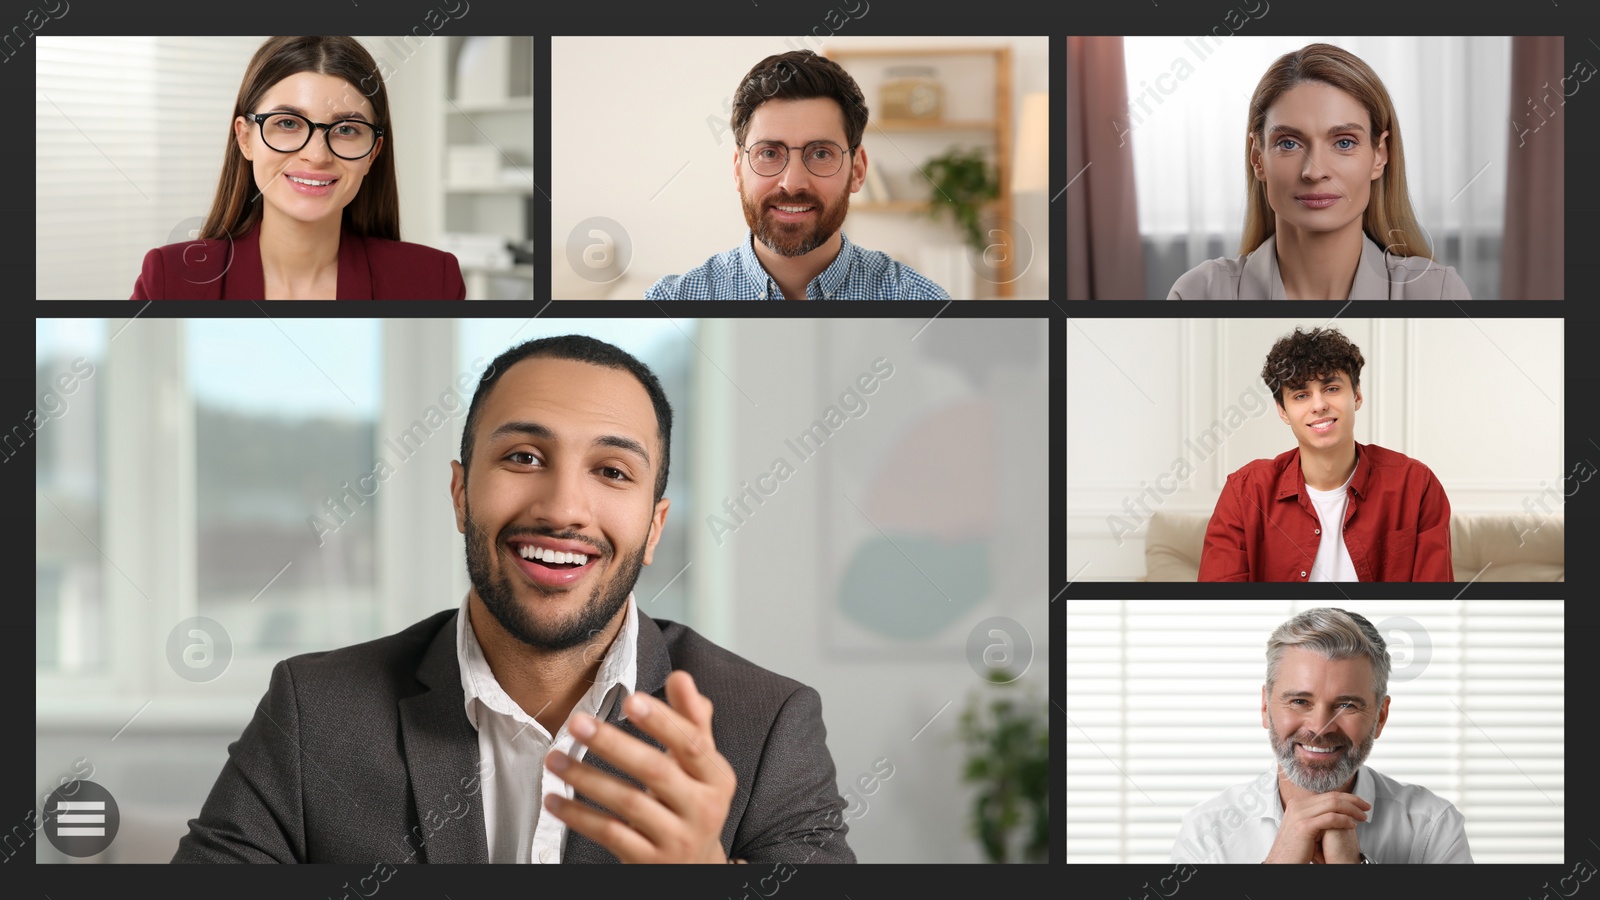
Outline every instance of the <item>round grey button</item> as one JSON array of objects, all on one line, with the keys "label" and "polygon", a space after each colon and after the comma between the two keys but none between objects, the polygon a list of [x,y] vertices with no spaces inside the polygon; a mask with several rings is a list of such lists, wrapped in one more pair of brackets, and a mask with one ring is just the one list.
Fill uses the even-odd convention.
[{"label": "round grey button", "polygon": [[170,231],[167,240],[168,244],[184,244],[181,255],[182,275],[187,282],[198,284],[210,283],[221,278],[232,264],[232,236],[228,237],[226,250],[222,251],[221,259],[212,258],[217,252],[198,237],[206,222],[203,217],[191,217],[177,223]]},{"label": "round grey button", "polygon": [[1431,661],[1431,637],[1427,629],[1418,622],[1408,617],[1388,617],[1375,626],[1385,641],[1391,657],[1390,681],[1395,682],[1404,682],[1416,679],[1425,671]]},{"label": "round grey button", "polygon": [[193,617],[179,622],[169,633],[166,644],[166,654],[170,667],[179,677],[191,682],[202,683],[213,681],[223,675],[231,662],[232,650],[231,638],[221,624],[207,617]]},{"label": "round grey button", "polygon": [[1021,678],[1030,665],[1033,654],[1031,637],[1025,628],[1015,620],[1003,616],[988,618],[979,623],[970,631],[966,644],[966,654],[971,668],[983,680],[998,683],[1009,683]]},{"label": "round grey button", "polygon": [[[1009,283],[1023,276],[1030,267],[1034,254],[1034,246],[1030,232],[1016,220],[999,216],[989,216],[979,222],[979,232],[984,243],[983,250],[968,247],[968,263],[980,279],[994,284]],[[1008,276],[1005,269],[1009,265],[1011,270]]]},{"label": "round grey button", "polygon": [[53,846],[63,854],[78,858],[94,856],[108,848],[116,836],[120,821],[118,807],[110,792],[95,782],[75,780],[62,785],[49,795],[45,803],[43,821],[46,836]]},{"label": "round grey button", "polygon": [[571,269],[580,278],[595,283],[608,283],[624,275],[631,262],[632,249],[629,234],[617,221],[604,217],[591,217],[580,222],[570,231],[566,242],[565,255]]}]

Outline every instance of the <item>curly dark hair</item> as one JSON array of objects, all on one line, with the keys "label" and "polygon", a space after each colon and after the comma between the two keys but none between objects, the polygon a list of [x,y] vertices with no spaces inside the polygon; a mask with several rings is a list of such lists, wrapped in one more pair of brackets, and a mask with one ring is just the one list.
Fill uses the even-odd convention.
[{"label": "curly dark hair", "polygon": [[1359,348],[1337,329],[1317,327],[1308,332],[1297,327],[1294,333],[1279,339],[1268,353],[1261,376],[1280,408],[1284,406],[1282,390],[1298,391],[1311,381],[1322,381],[1341,371],[1348,375],[1352,390],[1359,390],[1359,379],[1364,360]]},{"label": "curly dark hair", "polygon": [[807,49],[770,56],[760,61],[744,76],[733,97],[731,126],[738,144],[744,146],[752,117],[757,107],[769,100],[796,100],[823,97],[835,100],[841,109],[845,134],[851,151],[861,143],[869,112],[862,90],[848,72],[836,62]]}]

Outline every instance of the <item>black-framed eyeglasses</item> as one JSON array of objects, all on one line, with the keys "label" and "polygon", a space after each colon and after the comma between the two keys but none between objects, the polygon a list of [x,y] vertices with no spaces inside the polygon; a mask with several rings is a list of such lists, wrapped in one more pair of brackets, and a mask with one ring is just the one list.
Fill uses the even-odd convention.
[{"label": "black-framed eyeglasses", "polygon": [[317,123],[294,113],[247,113],[244,117],[258,125],[263,140],[272,150],[288,153],[297,152],[306,146],[317,129],[322,129],[330,151],[340,158],[351,160],[364,158],[373,151],[378,137],[384,135],[384,130],[361,120],[347,119],[329,123]]},{"label": "black-framed eyeglasses", "polygon": [[[756,174],[766,177],[775,176],[784,171],[788,163],[790,149],[802,149],[804,166],[814,175],[821,177],[829,177],[839,172],[846,156],[845,150],[835,142],[823,140],[810,142],[802,148],[789,146],[777,141],[761,141],[743,149],[750,167]],[[851,158],[858,144],[848,148]]]}]

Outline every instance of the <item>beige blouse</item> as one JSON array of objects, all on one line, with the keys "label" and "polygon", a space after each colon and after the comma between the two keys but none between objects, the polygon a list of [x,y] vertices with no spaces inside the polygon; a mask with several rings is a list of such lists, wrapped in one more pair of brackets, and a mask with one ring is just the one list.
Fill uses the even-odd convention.
[{"label": "beige blouse", "polygon": [[[1361,259],[1348,298],[1353,300],[1416,299],[1471,300],[1468,288],[1454,269],[1423,257],[1396,256],[1383,250],[1369,237],[1364,236]],[[1275,235],[1267,238],[1255,251],[1240,257],[1209,259],[1185,273],[1173,286],[1166,299],[1285,299],[1285,291],[1276,260]]]}]

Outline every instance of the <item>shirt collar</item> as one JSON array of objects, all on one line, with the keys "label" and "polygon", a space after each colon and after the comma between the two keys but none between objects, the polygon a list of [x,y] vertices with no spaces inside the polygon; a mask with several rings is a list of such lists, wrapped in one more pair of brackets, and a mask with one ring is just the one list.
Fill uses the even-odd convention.
[{"label": "shirt collar", "polygon": [[[1369,804],[1366,823],[1370,824],[1374,821],[1376,792],[1375,781],[1368,768],[1364,765],[1358,769],[1355,782],[1351,792]],[[1271,793],[1272,802],[1265,804],[1267,809],[1262,812],[1260,818],[1271,818],[1278,826],[1282,825],[1283,805],[1278,784],[1280,768],[1275,762],[1270,771],[1272,788]]]},{"label": "shirt collar", "polygon": [[[463,601],[458,614],[456,647],[467,718],[474,728],[478,728],[478,709],[480,705],[499,713],[525,722],[533,719],[506,694],[488,665],[471,624],[468,612],[470,593]],[[621,686],[624,697],[635,689],[637,674],[638,617],[634,595],[630,592],[625,605],[626,610],[621,628],[602,660],[593,684],[580,701],[578,706],[598,710],[604,698],[614,687]],[[627,718],[619,709],[619,719]]]},{"label": "shirt collar", "polygon": [[[856,247],[841,230],[841,250],[831,264],[807,285],[807,299],[833,299],[847,283],[849,274],[857,255]],[[760,300],[770,299],[781,295],[781,291],[759,260],[753,249],[753,233],[748,231],[745,239],[740,246],[739,255],[744,275]]]},{"label": "shirt collar", "polygon": [[[1246,256],[1240,286],[1240,296],[1257,296],[1269,299],[1284,299],[1286,294],[1276,260],[1275,234],[1268,237],[1257,249]],[[1350,291],[1350,299],[1389,299],[1392,292],[1386,252],[1363,232],[1361,257]]]},{"label": "shirt collar", "polygon": [[[1300,453],[1296,450],[1278,478],[1276,498],[1280,500],[1291,496],[1304,495],[1305,483],[1300,462]],[[1357,458],[1356,466],[1346,486],[1349,490],[1359,497],[1365,496],[1372,469],[1370,454],[1364,452],[1364,446],[1356,442],[1355,447]]]}]

